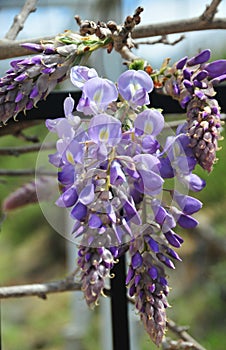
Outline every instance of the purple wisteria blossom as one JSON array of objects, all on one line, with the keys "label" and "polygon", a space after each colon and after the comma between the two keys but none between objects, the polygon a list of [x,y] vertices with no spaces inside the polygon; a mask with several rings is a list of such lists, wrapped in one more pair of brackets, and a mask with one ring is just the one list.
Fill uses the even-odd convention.
[{"label": "purple wisteria blossom", "polygon": [[118,87],[120,95],[134,108],[138,106],[148,105],[150,102],[149,98],[148,93],[152,91],[154,86],[152,80],[149,75],[145,72],[140,70],[136,71],[132,70],[128,70],[120,75],[118,82]]},{"label": "purple wisteria blossom", "polygon": [[[56,145],[57,150],[48,160],[59,169],[58,177],[61,193],[55,204],[68,209],[74,222],[71,238],[80,245],[78,263],[81,271],[82,288],[87,304],[93,307],[97,304],[105,286],[105,278],[110,276],[110,271],[119,255],[129,249],[130,261],[126,282],[129,288],[129,295],[135,299],[135,305],[145,328],[153,341],[159,346],[166,329],[166,309],[169,305],[167,299],[169,289],[164,268],[175,269],[175,261],[182,261],[177,251],[183,243],[183,236],[176,232],[177,225],[186,230],[193,229],[199,222],[192,216],[201,209],[202,203],[188,194],[189,190],[200,191],[206,183],[193,172],[198,162],[191,147],[189,135],[185,132],[185,126],[179,127],[176,135],[164,137],[163,132],[165,122],[162,111],[147,107],[149,100],[148,94],[153,88],[153,82],[146,72],[132,70],[122,74],[116,84],[106,79],[98,77],[96,71],[76,65],[71,72],[72,83],[82,90],[82,95],[75,110],[91,115],[89,122],[85,123],[75,114],[73,97],[69,96],[64,103],[65,118],[59,118],[53,121],[47,119],[46,124],[50,131],[57,133],[59,138]],[[172,178],[178,180],[184,191],[169,187],[166,182]],[[197,58],[198,63],[206,59],[206,53]],[[181,67],[186,65],[187,58],[177,64]]]},{"label": "purple wisteria blossom", "polygon": [[115,262],[114,257],[110,250],[104,247],[94,248],[80,246],[78,254],[79,255],[78,262],[78,266],[80,267],[81,271],[82,289],[84,293],[87,304],[92,308],[98,304],[99,299],[101,295],[104,295],[105,279],[110,277],[110,272]]},{"label": "purple wisteria blossom", "polygon": [[[211,55],[210,50],[204,50],[190,59],[185,57],[178,61],[171,69],[170,77],[164,84],[164,90],[175,99],[179,101],[180,105],[187,110],[187,122],[185,125],[185,131],[189,137],[190,141],[190,146],[196,159],[201,166],[210,173],[216,160],[216,152],[218,148],[218,140],[220,137],[220,129],[221,125],[220,114],[220,108],[216,99],[214,99],[215,93],[214,86],[222,81],[226,80],[226,60],[219,60],[208,63]],[[166,71],[166,74],[170,73]]]},{"label": "purple wisteria blossom", "polygon": [[77,87],[82,89],[84,85],[88,80],[98,76],[98,75],[95,69],[94,68],[90,68],[83,66],[75,66],[71,68],[70,77],[72,84],[76,86]]},{"label": "purple wisteria blossom", "polygon": [[[132,238],[131,224],[140,226],[143,222],[136,208],[135,202],[131,194],[135,189],[144,195],[154,195],[160,193],[162,189],[163,180],[159,173],[159,159],[151,154],[132,154],[126,157],[121,157],[122,147],[121,141],[123,137],[121,121],[107,114],[98,114],[91,119],[87,127],[87,131],[83,137],[84,141],[80,142],[81,134],[75,135],[71,140],[71,134],[67,136],[65,140],[62,136],[62,129],[58,130],[57,126],[65,120],[63,119],[55,124],[55,130],[61,138],[61,149],[49,159],[53,164],[58,165],[53,160],[61,158],[58,179],[64,189],[57,202],[58,206],[72,207],[71,214],[74,220],[74,238],[82,236],[86,243],[95,246],[101,242],[104,246],[119,245]],[[48,120],[46,125],[52,124]]]},{"label": "purple wisteria blossom", "polygon": [[79,101],[77,108],[78,111],[82,112],[86,115],[91,115],[100,113],[105,111],[110,103],[117,100],[118,94],[117,90],[114,84],[110,80],[97,77],[93,77],[92,79],[87,80],[83,86],[82,91],[82,96]]},{"label": "purple wisteria blossom", "polygon": [[[137,239],[131,243],[130,247],[131,261],[128,272],[126,282],[129,287],[129,295],[135,299],[135,306],[139,313],[140,317],[147,332],[156,345],[160,346],[166,327],[166,313],[165,309],[169,306],[167,299],[167,297],[169,290],[164,269],[159,261],[158,263],[153,256],[152,248],[155,253],[160,254],[158,243],[151,238],[148,240],[153,240],[154,244],[151,241],[148,245],[144,238]],[[167,260],[167,258],[164,254],[165,259]]]},{"label": "purple wisteria blossom", "polygon": [[142,112],[138,114],[134,122],[135,132],[138,135],[148,135],[154,137],[158,135],[162,130],[164,126],[164,118],[162,114],[157,110],[151,109],[147,109]]},{"label": "purple wisteria blossom", "polygon": [[59,83],[66,78],[74,61],[77,54],[77,45],[63,45],[58,42],[57,46],[55,42],[48,44],[23,44],[23,46],[37,53],[39,53],[32,57],[17,59],[10,62],[11,68],[7,71],[5,76],[0,79],[0,122],[6,123],[8,119],[13,117],[15,118],[19,112],[29,110],[36,106],[39,101],[45,99],[56,86]]}]

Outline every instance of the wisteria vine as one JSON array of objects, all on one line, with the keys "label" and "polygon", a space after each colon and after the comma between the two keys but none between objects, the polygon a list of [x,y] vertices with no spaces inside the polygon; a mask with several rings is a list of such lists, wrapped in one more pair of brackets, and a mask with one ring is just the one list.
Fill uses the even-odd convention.
[{"label": "wisteria vine", "polygon": [[[49,131],[57,134],[56,153],[49,155],[49,162],[58,169],[58,178],[60,195],[56,202],[57,207],[69,208],[73,222],[72,239],[79,243],[78,262],[83,293],[88,305],[92,307],[98,304],[100,296],[104,291],[106,278],[112,277],[111,270],[119,257],[127,251],[130,257],[126,280],[129,296],[134,298],[136,308],[147,332],[156,345],[160,345],[166,330],[166,309],[169,305],[167,298],[169,291],[166,268],[175,269],[175,262],[182,260],[177,252],[184,240],[177,232],[177,226],[187,229],[194,229],[199,223],[193,215],[201,209],[203,203],[190,195],[190,191],[199,192],[205,187],[205,181],[194,173],[197,165],[210,172],[215,162],[221,126],[220,108],[215,97],[214,86],[226,79],[226,60],[219,60],[209,63],[210,50],[204,50],[192,58],[184,57],[172,66],[165,64],[158,70],[154,70],[142,60],[133,60],[128,70],[122,73],[116,83],[98,76],[95,69],[81,65],[82,60],[87,51],[91,52],[101,47],[113,46],[112,36],[116,36],[117,27],[113,22],[106,26],[98,27],[81,40],[81,36],[68,32],[50,43],[24,45],[37,53],[34,57],[11,62],[11,68],[0,81],[0,118],[3,123],[20,112],[33,108],[39,100],[44,99],[56,85],[70,74],[71,83],[81,90],[81,97],[77,105],[70,94],[64,101],[64,117],[53,120],[47,119],[46,124]],[[177,100],[187,113],[187,121],[178,127],[176,133],[169,136],[164,134],[165,119],[161,111],[150,106],[149,95],[155,88]],[[132,27],[139,22],[139,14],[127,21]],[[76,114],[75,109],[91,119],[86,123]],[[88,23],[82,23],[86,36]]]}]

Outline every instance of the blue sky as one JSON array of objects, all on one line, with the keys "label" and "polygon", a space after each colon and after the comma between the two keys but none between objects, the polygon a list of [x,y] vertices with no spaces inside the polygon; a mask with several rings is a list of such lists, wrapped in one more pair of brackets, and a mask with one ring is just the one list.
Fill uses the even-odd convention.
[{"label": "blue sky", "polygon": [[[19,41],[19,39],[44,36],[49,36],[54,35],[59,32],[64,31],[65,28],[69,28],[73,24],[75,28],[75,22],[71,13],[70,7],[58,6],[46,6],[44,7],[38,7],[38,10],[30,15],[26,21],[23,30],[19,34],[17,38]],[[13,21],[14,17],[20,10],[21,8],[11,7],[9,8],[0,9],[0,21],[1,25],[0,30],[0,36],[3,37],[6,32],[9,28]]]},{"label": "blue sky", "polygon": [[[209,48],[212,50],[213,55],[220,55],[223,59],[222,55],[226,53],[226,46],[221,44],[226,42],[226,30],[213,30],[209,31],[185,33],[186,38],[181,42],[175,46],[168,46],[160,44],[149,46],[140,46],[140,48],[137,52],[137,54],[149,60],[154,66],[158,66],[163,61],[165,57],[171,57],[173,62],[183,56],[188,55],[194,55],[199,50]],[[192,0],[158,0],[160,1],[152,0],[124,0],[123,11],[125,15],[132,14],[137,6],[141,6],[144,7],[144,11],[141,16],[141,24],[147,24],[162,23],[180,19],[186,19],[200,16],[203,12],[207,4],[210,4],[211,0],[200,0],[196,1]],[[226,13],[226,1],[222,1],[219,7],[219,11],[217,15],[220,17],[225,17]],[[169,35],[170,42],[176,39],[179,38],[180,34]],[[152,41],[157,38],[151,38]]]}]

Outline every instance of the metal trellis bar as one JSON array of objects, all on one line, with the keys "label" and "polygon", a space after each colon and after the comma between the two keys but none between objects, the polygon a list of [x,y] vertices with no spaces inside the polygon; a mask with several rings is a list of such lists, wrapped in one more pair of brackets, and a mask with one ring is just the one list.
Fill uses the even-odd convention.
[{"label": "metal trellis bar", "polygon": [[128,319],[128,311],[127,296],[125,284],[126,269],[125,264],[125,254],[119,258],[119,262],[115,265],[112,272],[115,276],[111,280],[111,308],[112,330],[113,346],[113,350],[130,350],[129,324]]}]

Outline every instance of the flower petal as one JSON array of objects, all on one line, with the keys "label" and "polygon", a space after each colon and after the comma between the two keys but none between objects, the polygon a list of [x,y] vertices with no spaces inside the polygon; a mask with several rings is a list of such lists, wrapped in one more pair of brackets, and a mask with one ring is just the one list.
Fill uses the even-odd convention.
[{"label": "flower petal", "polygon": [[75,204],[78,198],[77,192],[75,188],[73,187],[71,187],[64,192],[62,194],[58,199],[56,202],[56,205],[60,207],[69,207]]},{"label": "flower petal", "polygon": [[90,139],[96,143],[105,143],[110,146],[113,146],[120,142],[121,138],[121,122],[117,119],[109,115],[105,114],[101,114],[94,116],[91,120],[89,124],[88,132]]},{"label": "flower petal", "polygon": [[75,66],[71,68],[70,77],[72,84],[82,89],[84,85],[88,80],[98,76],[98,75],[95,69],[93,68],[89,68],[85,66]]},{"label": "flower petal", "polygon": [[154,85],[152,80],[148,74],[144,71],[140,70],[136,71],[137,70],[129,70],[121,74],[118,80],[118,86],[119,92],[122,97],[129,102],[130,102],[135,105],[135,107],[139,105],[141,106],[149,103],[149,99],[147,95],[147,93],[153,90]]},{"label": "flower petal", "polygon": [[164,118],[161,113],[157,110],[153,109],[148,109],[137,115],[137,117],[134,122],[135,132],[137,135],[148,134],[149,134],[153,136],[157,136],[162,130],[164,126]]},{"label": "flower petal", "polygon": [[173,193],[173,198],[177,203],[180,207],[184,214],[190,215],[200,210],[202,206],[202,202],[197,199],[187,195],[184,195],[175,190]]},{"label": "flower petal", "polygon": [[79,221],[83,221],[87,214],[87,208],[83,203],[77,202],[77,203],[74,207],[71,212],[71,216],[75,219],[77,219]]},{"label": "flower petal", "polygon": [[94,191],[94,185],[92,184],[87,184],[82,190],[79,195],[79,200],[82,204],[87,205],[93,202],[95,194]]}]

